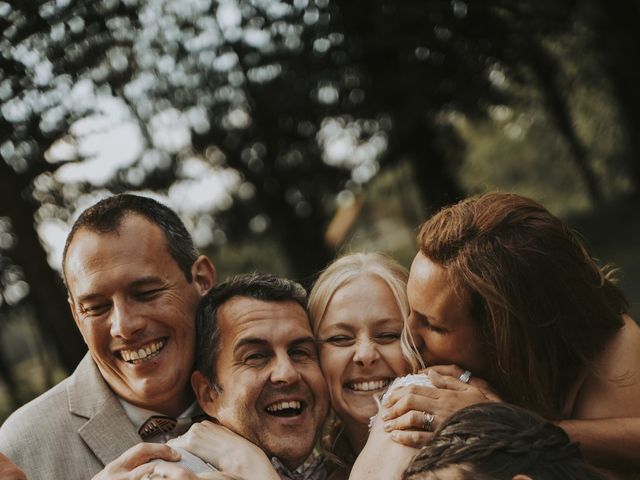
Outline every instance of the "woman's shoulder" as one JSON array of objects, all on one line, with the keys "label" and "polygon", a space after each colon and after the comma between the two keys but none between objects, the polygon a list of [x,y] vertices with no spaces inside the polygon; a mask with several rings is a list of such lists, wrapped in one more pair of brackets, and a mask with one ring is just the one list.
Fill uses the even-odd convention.
[{"label": "woman's shoulder", "polygon": [[572,410],[571,418],[601,418],[613,416],[640,416],[640,404],[637,400],[640,396],[640,327],[627,315],[623,315],[624,324],[612,337],[605,346],[602,352],[596,359],[591,371],[583,373]]}]

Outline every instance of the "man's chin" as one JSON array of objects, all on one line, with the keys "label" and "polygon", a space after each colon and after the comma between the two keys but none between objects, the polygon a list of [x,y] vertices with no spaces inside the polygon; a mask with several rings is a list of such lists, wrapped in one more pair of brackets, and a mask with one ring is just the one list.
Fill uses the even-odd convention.
[{"label": "man's chin", "polygon": [[[275,445],[267,445],[264,449],[269,458],[276,457],[290,469],[294,469],[301,465],[313,451],[314,442],[309,441],[308,444],[302,445],[299,438],[292,438],[287,439],[283,438]],[[284,444],[284,442],[289,439],[291,443]],[[296,448],[291,448],[292,443]]]},{"label": "man's chin", "polygon": [[269,458],[276,457],[289,469],[292,471],[302,465],[309,456],[313,450],[309,450],[305,455],[300,455],[289,452],[283,452],[280,454],[272,453],[274,454],[269,455]]},{"label": "man's chin", "polygon": [[185,389],[176,381],[171,382],[167,381],[163,383],[160,378],[155,380],[152,378],[135,381],[132,381],[128,384],[120,391],[115,391],[118,395],[133,404],[138,406],[165,414],[170,410],[182,409],[180,412],[175,412],[176,415],[188,407],[190,403],[195,399],[191,388]]}]

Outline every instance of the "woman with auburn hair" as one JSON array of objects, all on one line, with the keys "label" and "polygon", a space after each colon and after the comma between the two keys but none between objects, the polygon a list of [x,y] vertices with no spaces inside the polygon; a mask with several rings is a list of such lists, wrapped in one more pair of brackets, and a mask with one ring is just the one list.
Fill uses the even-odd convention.
[{"label": "woman with auburn hair", "polygon": [[396,377],[404,375],[420,366],[419,358],[410,344],[405,323],[409,310],[406,294],[407,271],[388,256],[378,253],[356,253],[341,257],[328,266],[317,279],[309,296],[308,305],[313,332],[318,340],[320,364],[328,384],[333,413],[322,440],[323,447],[336,466],[331,479],[346,478],[351,466],[367,440],[369,419],[379,411],[374,396],[383,392]]},{"label": "woman with auburn hair", "polygon": [[465,200],[442,210],[422,225],[418,238],[420,249],[412,264],[408,286],[411,315],[408,323],[436,389],[415,386],[395,392],[390,398],[383,413],[386,428],[398,442],[414,445],[424,444],[431,433],[414,434],[403,430],[418,428],[424,411],[434,415],[430,427],[437,428],[452,413],[468,405],[489,401],[505,401],[527,408],[552,420],[566,431],[572,440],[579,442],[587,459],[601,468],[613,471],[621,478],[640,469],[640,329],[628,315],[628,302],[608,271],[597,264],[581,242],[566,225],[534,201],[514,194],[492,193]]}]

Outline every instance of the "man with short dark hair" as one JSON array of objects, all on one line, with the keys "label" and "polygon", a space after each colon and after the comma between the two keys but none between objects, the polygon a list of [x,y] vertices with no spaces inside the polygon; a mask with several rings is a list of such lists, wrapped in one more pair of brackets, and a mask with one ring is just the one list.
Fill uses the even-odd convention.
[{"label": "man with short dark hair", "polygon": [[[196,314],[198,349],[192,383],[202,409],[221,424],[261,448],[281,478],[319,480],[327,478],[322,458],[312,453],[328,410],[328,396],[326,384],[319,366],[315,342],[306,311],[306,292],[298,283],[267,274],[254,273],[238,276],[214,289],[205,297]],[[212,455],[211,444],[217,439],[212,435],[211,442],[177,439],[172,445],[184,446],[200,457],[216,465],[220,459]],[[250,478],[268,478],[254,472]],[[207,429],[206,421],[198,429]],[[220,427],[208,424],[213,429]]]},{"label": "man with short dark hair", "polygon": [[131,195],[118,195],[103,200],[81,213],[69,234],[63,254],[63,274],[73,317],[89,349],[88,354],[69,378],[14,413],[0,429],[0,450],[24,470],[30,479],[87,479],[102,471],[101,478],[111,478],[118,473],[138,469],[140,477],[152,468],[143,465],[151,458],[177,459],[176,453],[163,443],[186,430],[200,411],[189,383],[195,356],[195,311],[200,300],[215,284],[215,268],[208,258],[197,254],[187,230],[173,211],[152,199]]}]

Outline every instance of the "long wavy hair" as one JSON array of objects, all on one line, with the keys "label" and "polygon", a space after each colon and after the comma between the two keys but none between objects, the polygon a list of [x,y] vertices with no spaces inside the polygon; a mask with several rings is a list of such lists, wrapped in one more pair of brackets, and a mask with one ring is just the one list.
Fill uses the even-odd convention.
[{"label": "long wavy hair", "polygon": [[625,324],[622,315],[628,313],[629,304],[621,290],[616,286],[610,270],[599,266],[581,241],[564,223],[535,201],[518,195],[505,193],[491,193],[462,201],[440,211],[422,225],[418,237],[419,248],[425,256],[444,269],[453,288],[468,301],[469,314],[478,326],[487,352],[489,369],[487,379],[507,401],[526,407],[548,418],[560,418],[567,390],[583,370],[592,368],[595,359],[607,342]]}]

